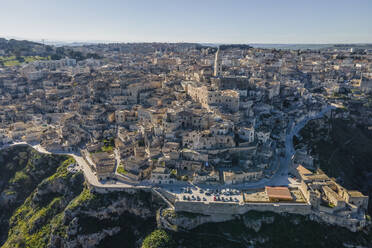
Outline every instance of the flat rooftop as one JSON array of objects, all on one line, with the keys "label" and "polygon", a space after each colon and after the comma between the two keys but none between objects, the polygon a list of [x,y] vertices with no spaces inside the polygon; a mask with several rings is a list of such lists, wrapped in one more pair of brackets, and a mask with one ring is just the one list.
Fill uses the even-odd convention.
[{"label": "flat rooftop", "polygon": [[266,203],[270,202],[269,198],[266,193],[265,191],[266,190],[262,188],[260,189],[255,189],[247,190],[242,193],[244,202],[261,203]]},{"label": "flat rooftop", "polygon": [[287,200],[292,201],[290,200],[294,200],[293,199],[289,190],[288,187],[272,187],[266,186],[265,189],[267,196],[268,194],[269,199]]},{"label": "flat rooftop", "polygon": [[[303,195],[301,191],[297,188],[275,187],[268,187],[271,188],[268,193],[272,195],[271,196],[270,198],[267,192],[266,188],[253,189],[245,190],[242,192],[243,200],[244,202],[249,203],[269,203],[273,202],[273,198],[279,201],[297,203],[306,203],[305,197]],[[281,199],[277,197],[273,197],[274,192],[275,193],[285,194],[285,198]],[[277,188],[285,188],[288,190],[280,189],[274,189]],[[285,190],[285,193],[281,192]]]}]

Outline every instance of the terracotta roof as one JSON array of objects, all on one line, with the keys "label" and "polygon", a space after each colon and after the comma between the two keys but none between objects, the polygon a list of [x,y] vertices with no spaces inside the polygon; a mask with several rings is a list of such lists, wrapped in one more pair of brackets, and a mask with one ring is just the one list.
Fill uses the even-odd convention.
[{"label": "terracotta roof", "polygon": [[293,200],[293,199],[288,188],[286,187],[272,187],[266,186],[265,189],[266,193],[270,199],[271,198],[272,198],[284,200]]}]

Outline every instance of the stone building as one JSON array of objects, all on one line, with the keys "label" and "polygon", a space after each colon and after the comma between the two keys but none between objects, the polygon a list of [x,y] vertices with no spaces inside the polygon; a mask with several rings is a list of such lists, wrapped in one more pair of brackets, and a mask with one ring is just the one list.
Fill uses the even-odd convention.
[{"label": "stone building", "polygon": [[360,81],[360,89],[365,92],[370,93],[368,92],[372,92],[372,73],[371,73],[367,75],[363,75]]},{"label": "stone building", "polygon": [[336,215],[341,212],[356,216],[365,212],[368,207],[368,196],[363,195],[361,192],[353,190],[347,190],[330,178],[323,172],[319,170],[315,173],[310,171],[301,165],[297,166],[297,173],[300,179],[301,183],[300,189],[307,200],[311,203],[313,208],[326,210],[329,213]]},{"label": "stone building", "polygon": [[215,55],[214,68],[214,74],[213,72],[214,77],[216,77],[220,76],[222,71],[221,54],[220,54],[221,52],[219,48],[218,49]]},{"label": "stone building", "polygon": [[211,90],[207,87],[196,82],[187,81],[189,82],[182,82],[182,84],[185,89],[187,94],[195,101],[201,104],[203,108],[210,110],[212,106],[220,106],[225,108],[233,112],[239,111],[239,106],[240,96],[238,91],[234,90]]},{"label": "stone building", "polygon": [[223,179],[224,183],[228,185],[231,184],[236,184],[253,181],[257,180],[261,178],[262,178],[263,174],[262,170],[258,170],[256,171],[250,171],[246,172],[242,171],[224,171],[223,174]]},{"label": "stone building", "polygon": [[172,177],[167,168],[159,166],[158,166],[151,172],[150,181],[151,183],[156,184],[172,184],[175,182],[175,178]]},{"label": "stone building", "polygon": [[249,127],[239,127],[238,132],[239,138],[250,143],[254,142],[255,136],[255,131],[253,127],[247,128]]},{"label": "stone building", "polygon": [[91,153],[90,156],[93,163],[93,169],[96,171],[98,179],[101,180],[108,178],[114,173],[115,166],[116,162],[115,161],[114,154],[112,154],[105,152],[99,152],[95,153]]},{"label": "stone building", "polygon": [[183,146],[188,148],[197,150],[206,149],[231,148],[236,146],[234,139],[234,135],[231,133],[224,135],[212,134],[210,130],[205,130],[200,132],[198,131],[192,131],[184,134],[182,138],[182,144]]}]

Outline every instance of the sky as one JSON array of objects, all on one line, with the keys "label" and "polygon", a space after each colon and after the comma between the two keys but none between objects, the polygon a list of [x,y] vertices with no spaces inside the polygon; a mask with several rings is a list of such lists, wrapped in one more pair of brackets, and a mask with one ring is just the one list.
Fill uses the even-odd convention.
[{"label": "sky", "polygon": [[58,41],[153,42],[189,42],[212,43],[269,43],[273,44],[306,43],[372,43],[372,0],[132,0],[0,0],[0,37],[16,37],[35,40]]}]

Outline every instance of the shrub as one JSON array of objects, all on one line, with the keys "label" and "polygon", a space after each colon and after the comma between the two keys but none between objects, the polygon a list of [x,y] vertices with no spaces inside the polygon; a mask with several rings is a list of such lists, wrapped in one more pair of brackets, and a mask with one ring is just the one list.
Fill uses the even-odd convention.
[{"label": "shrub", "polygon": [[158,229],[154,231],[144,239],[142,246],[142,248],[170,248],[175,247],[175,242],[167,232],[163,230]]},{"label": "shrub", "polygon": [[117,172],[120,174],[125,175],[129,173],[124,169],[124,167],[123,166],[119,166],[117,169]]}]

